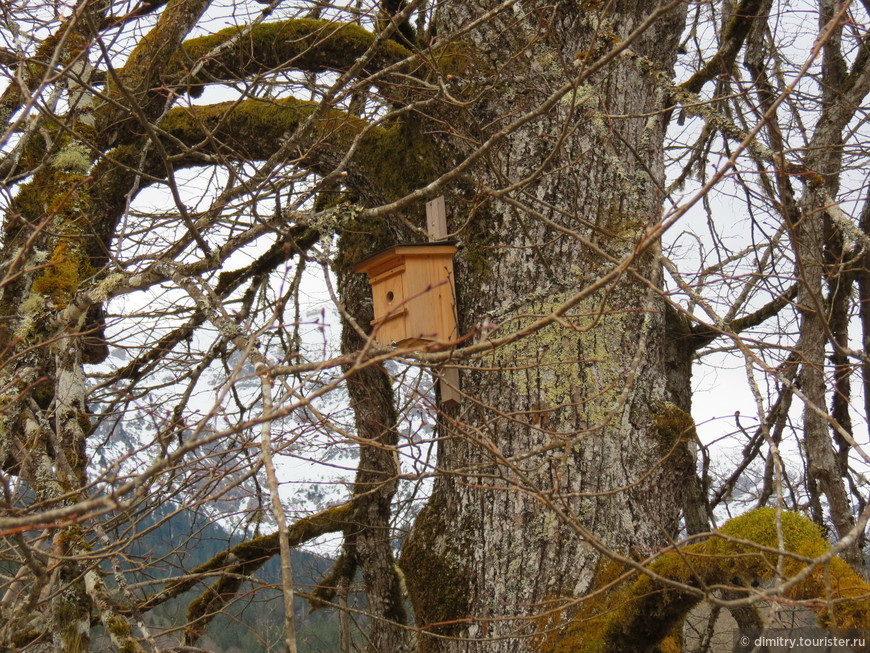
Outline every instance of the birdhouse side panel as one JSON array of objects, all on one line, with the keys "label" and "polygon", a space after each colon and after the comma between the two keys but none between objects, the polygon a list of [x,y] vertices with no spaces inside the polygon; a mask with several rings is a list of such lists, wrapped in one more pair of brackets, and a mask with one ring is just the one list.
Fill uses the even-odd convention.
[{"label": "birdhouse side panel", "polygon": [[413,273],[406,275],[407,283],[410,337],[419,340],[446,342],[456,338],[456,316],[452,257],[448,255],[432,255],[418,258],[412,266],[409,261],[408,267]]}]

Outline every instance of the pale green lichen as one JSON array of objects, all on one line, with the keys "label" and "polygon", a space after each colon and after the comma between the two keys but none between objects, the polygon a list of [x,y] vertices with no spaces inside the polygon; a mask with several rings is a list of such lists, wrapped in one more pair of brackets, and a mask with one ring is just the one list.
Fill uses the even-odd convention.
[{"label": "pale green lichen", "polygon": [[319,235],[318,245],[314,252],[314,259],[325,265],[329,265],[334,260],[333,249],[335,237],[354,221],[358,218],[363,209],[348,202],[345,202],[327,210],[314,214],[307,221],[302,222],[316,231]]},{"label": "pale green lichen", "polygon": [[[588,424],[600,424],[609,419],[620,389],[616,381],[625,371],[612,352],[618,351],[627,329],[627,318],[621,314],[601,315],[599,297],[592,297],[581,302],[557,321],[522,339],[495,350],[493,363],[502,368],[520,396],[535,396],[549,409],[582,403],[578,408],[583,413]],[[519,323],[510,322],[510,328],[522,328],[529,321],[555,313],[562,305],[561,298],[554,298],[535,307],[534,316]]]},{"label": "pale green lichen", "polygon": [[108,275],[103,279],[92,289],[90,293],[92,301],[96,303],[101,303],[107,301],[111,293],[118,287],[119,287],[126,277],[123,273],[117,272]]},{"label": "pale green lichen", "polygon": [[13,335],[18,339],[25,339],[31,333],[35,326],[39,317],[45,312],[45,301],[43,296],[37,293],[30,293],[24,301],[19,305],[18,310],[19,321]]},{"label": "pale green lichen", "polygon": [[44,298],[38,294],[30,294],[21,304],[19,307],[19,315],[34,315],[40,313],[44,308]]},{"label": "pale green lichen", "polygon": [[51,165],[54,169],[80,174],[85,174],[90,167],[91,163],[90,150],[82,144],[77,142],[71,142],[53,157],[51,161]]},{"label": "pale green lichen", "polygon": [[579,85],[560,100],[562,104],[575,107],[582,107],[592,109],[599,107],[599,92],[591,85],[584,83]]}]

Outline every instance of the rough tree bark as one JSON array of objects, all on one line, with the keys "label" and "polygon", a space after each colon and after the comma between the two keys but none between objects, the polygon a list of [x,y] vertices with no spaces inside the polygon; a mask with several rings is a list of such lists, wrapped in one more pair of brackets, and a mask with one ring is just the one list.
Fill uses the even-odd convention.
[{"label": "rough tree bark", "polygon": [[[435,489],[404,547],[401,558],[418,621],[433,633],[457,639],[421,637],[421,651],[534,651],[542,613],[589,590],[602,563],[601,550],[649,552],[669,543],[676,530],[691,462],[684,443],[689,435],[687,377],[674,378],[666,358],[666,325],[657,242],[644,236],[660,218],[663,173],[661,96],[649,74],[673,66],[684,10],[673,6],[644,28],[623,52],[564,94],[560,89],[667,4],[625,0],[594,11],[589,3],[558,3],[534,9],[522,4],[500,13],[463,36],[475,59],[459,80],[484,98],[464,110],[458,136],[476,145],[512,121],[511,111],[543,106],[556,97],[552,107],[513,132],[473,172],[477,194],[453,198],[453,229],[461,229],[464,248],[458,256],[457,289],[462,333],[473,332],[483,324],[497,324],[495,336],[557,311],[561,319],[521,341],[480,357],[461,377],[465,399],[457,412],[442,420]],[[471,22],[480,8],[463,2],[445,2],[439,10],[439,34]],[[498,195],[494,189],[526,183],[520,203]]]}]

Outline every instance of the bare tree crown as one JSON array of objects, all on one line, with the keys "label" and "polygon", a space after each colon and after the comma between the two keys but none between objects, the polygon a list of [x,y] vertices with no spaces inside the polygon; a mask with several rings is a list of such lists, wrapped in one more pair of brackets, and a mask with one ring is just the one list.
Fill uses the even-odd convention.
[{"label": "bare tree crown", "polygon": [[[4,210],[0,261],[0,649],[34,652],[255,650],[456,653],[725,650],[734,630],[779,627],[796,618],[830,628],[870,628],[867,546],[870,389],[870,204],[867,200],[870,3],[827,0],[650,1],[400,0],[214,2],[210,0],[10,0],[0,7],[0,193]],[[391,251],[389,267],[359,265]],[[315,544],[327,558],[299,553]]]}]

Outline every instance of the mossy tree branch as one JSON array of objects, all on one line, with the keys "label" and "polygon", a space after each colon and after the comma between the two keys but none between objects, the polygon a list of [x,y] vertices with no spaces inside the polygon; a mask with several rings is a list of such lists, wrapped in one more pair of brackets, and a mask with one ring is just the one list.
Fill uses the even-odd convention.
[{"label": "mossy tree branch", "polygon": [[[542,650],[546,653],[565,653],[581,649],[598,653],[632,651],[653,651],[713,588],[729,586],[748,587],[761,581],[774,580],[781,568],[784,577],[778,580],[786,599],[801,601],[816,613],[822,626],[840,628],[870,628],[870,586],[842,558],[829,556],[830,547],[819,526],[797,513],[783,512],[779,526],[774,508],[761,508],[729,521],[712,538],[665,554],[647,566],[651,574],[620,581],[621,565],[606,562],[599,573],[600,592],[585,602],[567,626],[546,635]],[[752,593],[763,594],[754,588]]]},{"label": "mossy tree branch", "polygon": [[[211,617],[225,605],[235,594],[246,576],[250,575],[279,553],[278,532],[245,541],[217,555],[207,562],[195,568],[182,580],[172,583],[159,593],[145,600],[138,608],[142,611],[147,611],[192,589],[206,576],[218,572],[223,575],[201,595],[189,605],[190,626],[204,629]],[[340,531],[346,528],[352,520],[355,507],[353,501],[342,505],[332,507],[299,520],[289,528],[290,546],[297,546],[325,534]]]},{"label": "mossy tree branch", "polygon": [[104,142],[111,144],[117,141],[120,134],[130,131],[129,124],[137,118],[127,109],[130,100],[137,102],[142,114],[148,118],[156,118],[166,105],[167,99],[165,94],[152,92],[161,85],[161,76],[183,41],[210,4],[212,0],[170,0],[161,14],[155,26],[136,45],[123,68],[117,71],[111,71],[107,79],[107,96],[110,101],[104,104],[97,115],[97,132]]},{"label": "mossy tree branch", "polygon": [[763,0],[743,0],[735,10],[722,35],[720,47],[714,56],[706,63],[702,69],[693,74],[691,78],[681,85],[682,90],[692,93],[698,93],[708,81],[721,74],[729,74],[754,22],[760,16]]},{"label": "mossy tree branch", "polygon": [[[346,162],[344,182],[355,192],[374,201],[399,198],[424,185],[436,176],[438,159],[428,138],[409,120],[397,120],[385,126],[375,125],[340,110],[328,110],[305,134],[296,134],[298,156],[292,164],[326,176]],[[310,116],[319,110],[319,104],[292,98],[277,100],[249,100],[173,109],[160,126],[170,138],[175,139],[174,152],[181,155],[173,164],[177,166],[202,164],[202,155],[219,155],[234,160],[264,160]],[[190,148],[186,153],[181,154],[179,145]]]},{"label": "mossy tree branch", "polygon": [[[221,554],[195,570],[194,573],[204,573],[218,569],[225,570],[220,578],[188,606],[184,641],[189,644],[196,642],[204,633],[212,618],[218,614],[236,594],[247,577],[280,552],[279,535],[277,531],[272,534],[253,539],[238,545],[225,554]],[[298,521],[288,530],[289,546],[296,546],[324,534],[344,530],[353,518],[356,508],[354,501],[325,510]]]},{"label": "mossy tree branch", "polygon": [[110,101],[104,105],[101,115],[100,131],[110,143],[123,143],[119,138],[137,130],[122,130],[120,126],[132,118],[124,108],[133,97],[146,117],[155,117],[171,99],[160,87],[181,87],[198,95],[203,83],[219,83],[249,79],[278,70],[296,70],[311,72],[348,70],[368,53],[368,60],[360,72],[368,75],[412,56],[413,52],[389,39],[379,45],[376,35],[355,24],[309,19],[300,19],[229,28],[213,34],[181,42],[190,26],[210,0],[184,0],[169,3],[154,29],[141,40],[123,68],[107,75],[107,95]]},{"label": "mossy tree branch", "polygon": [[[374,125],[340,110],[329,110],[310,130],[296,137],[298,157],[291,164],[326,176],[344,163],[343,184],[362,200],[375,204],[399,198],[426,184],[437,176],[439,158],[430,140],[418,127],[405,120],[396,120],[385,126]],[[172,157],[173,170],[202,165],[219,157],[230,161],[268,159],[306,119],[318,110],[317,103],[287,98],[279,100],[251,100],[172,109],[160,126],[165,139],[165,152]],[[144,140],[112,149],[82,182],[81,192],[88,196],[91,207],[88,230],[93,236],[88,247],[95,268],[100,268],[118,221],[126,208],[129,190],[137,186],[140,190],[166,177],[168,171],[164,161],[151,150],[143,157]],[[19,212],[35,220],[45,211],[39,203],[44,195],[40,179],[23,186],[17,200]]]},{"label": "mossy tree branch", "polygon": [[346,550],[341,553],[331,569],[321,580],[308,597],[312,612],[321,608],[330,607],[339,587],[343,585],[347,586],[352,582],[358,567],[355,554]]},{"label": "mossy tree branch", "polygon": [[[196,80],[207,82],[233,81],[252,77],[273,71],[290,69],[308,72],[345,71],[374,44],[377,36],[358,25],[353,24],[303,18],[279,22],[264,23],[251,27],[231,27],[209,35],[188,40],[170,63],[167,73],[176,75],[187,70],[189,65],[202,61],[202,67],[196,72]],[[365,73],[371,73],[412,56],[412,52],[394,41],[386,41],[373,55],[363,69]]]}]

